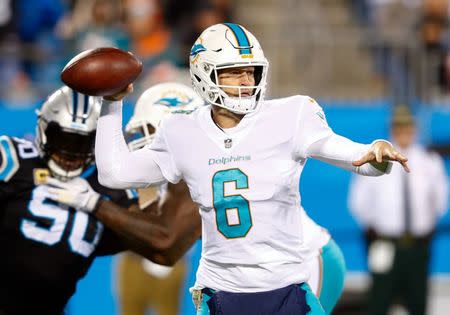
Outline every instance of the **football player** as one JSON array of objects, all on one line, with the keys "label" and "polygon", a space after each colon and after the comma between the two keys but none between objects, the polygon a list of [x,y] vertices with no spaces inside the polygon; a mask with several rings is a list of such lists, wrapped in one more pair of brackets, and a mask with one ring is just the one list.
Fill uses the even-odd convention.
[{"label": "football player", "polygon": [[[114,233],[93,216],[56,202],[52,201],[52,189],[49,185],[50,181],[88,183],[88,191],[93,193],[81,203],[87,207],[92,207],[98,203],[96,199],[101,197],[110,208],[118,207],[123,210],[137,202],[129,197],[131,193],[105,188],[98,183],[96,169],[91,163],[93,159],[93,149],[96,127],[100,109],[100,99],[80,94],[66,87],[62,87],[51,95],[38,112],[38,120],[35,144],[22,139],[0,136],[0,199],[2,206],[0,213],[0,241],[4,257],[0,263],[0,314],[61,314],[68,300],[75,291],[77,281],[85,275],[96,256],[113,254],[126,248],[131,248],[148,258],[163,264],[170,264],[183,254],[179,252],[180,248],[188,247],[173,241],[174,233],[166,229],[166,222],[157,216],[149,216],[146,223],[156,227],[152,229],[156,234],[146,235],[147,243],[121,237]],[[179,224],[176,217],[172,217],[174,224]],[[139,230],[141,225],[134,228]]]},{"label": "football player", "polygon": [[[145,289],[163,283],[166,288],[169,281],[177,287],[175,283],[179,278],[180,264],[173,270],[156,265],[149,261],[142,262],[140,257],[131,253],[123,257],[120,264],[119,289],[122,301],[121,306],[124,314],[143,314],[150,301],[163,312],[173,308],[172,314],[178,309],[177,295],[167,295],[164,290],[153,291]],[[310,254],[307,258],[307,267],[311,275],[308,281],[312,291],[319,297],[321,303],[327,314],[330,314],[342,291],[344,282],[345,264],[342,253],[327,231],[313,222],[302,208],[301,210],[302,218],[301,223],[305,232],[305,246],[310,248]],[[204,103],[191,88],[177,83],[163,83],[146,90],[136,104],[134,113],[126,127],[126,135],[132,139],[127,143],[132,152],[152,143],[154,133],[163,117],[172,112],[192,111]],[[162,205],[172,198],[189,200],[187,189],[184,185],[184,195],[170,193],[169,197],[164,193],[160,197],[152,187],[138,190],[140,208],[143,209],[157,200],[159,205],[157,213],[162,213]],[[201,230],[201,222],[196,210],[190,215],[188,211],[184,222],[191,222],[192,226],[198,225],[194,237],[199,238]],[[139,237],[133,228],[129,230],[119,229],[119,233],[129,233],[129,237]],[[54,196],[56,201],[64,202],[63,191]],[[65,188],[66,194],[74,191],[70,186],[59,184],[60,188]],[[172,190],[174,185],[170,184],[160,191],[165,192]],[[187,209],[195,209],[195,206],[180,207],[180,211]],[[102,203],[100,211],[107,211],[107,205]],[[161,274],[173,275],[160,280]],[[168,303],[159,303],[155,300],[166,301],[175,298]],[[84,209],[80,205],[70,204],[78,209]],[[150,276],[146,273],[154,270],[155,276]],[[176,185],[183,188],[182,183]],[[186,235],[185,239],[193,239]],[[172,208],[164,211],[170,211],[176,208]],[[135,279],[139,278],[139,284]],[[179,257],[175,256],[174,261]],[[159,299],[154,295],[158,295]]]},{"label": "football player", "polygon": [[75,291],[77,281],[84,276],[96,256],[116,253],[123,248],[115,236],[93,217],[49,200],[48,188],[45,183],[49,175],[64,181],[82,176],[102,195],[126,207],[132,203],[124,191],[108,189],[98,184],[96,170],[92,167],[95,132],[100,109],[100,98],[89,97],[75,92],[64,86],[52,94],[38,111],[38,118],[35,143],[21,139],[4,136],[0,137],[0,199],[1,203],[0,220],[0,240],[3,256],[0,263],[0,314],[61,314],[68,300]]},{"label": "football player", "polygon": [[365,145],[353,142],[334,133],[328,125],[321,107],[311,97],[299,95],[264,101],[268,63],[256,38],[240,25],[227,23],[214,25],[206,29],[195,43],[190,54],[190,68],[194,88],[209,105],[189,113],[172,115],[161,124],[151,145],[132,152],[128,151],[121,129],[121,99],[132,90],[132,86],[119,93],[104,98],[96,139],[96,155],[100,182],[109,187],[122,188],[145,187],[166,182],[177,183],[182,179],[187,183],[192,199],[199,205],[202,219],[202,256],[198,270],[194,293],[200,306],[198,312],[208,314],[305,314],[311,311],[315,314],[324,314],[323,309],[307,284],[308,272],[302,265],[309,253],[309,248],[305,247],[301,221],[299,179],[307,158],[315,158],[363,175],[377,176],[390,172],[391,160],[399,161],[408,172],[407,160],[389,142],[381,140]]}]

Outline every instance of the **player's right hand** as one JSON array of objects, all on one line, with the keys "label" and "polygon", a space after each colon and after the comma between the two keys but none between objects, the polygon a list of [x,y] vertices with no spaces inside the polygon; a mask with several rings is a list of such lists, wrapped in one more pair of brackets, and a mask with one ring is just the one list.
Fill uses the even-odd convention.
[{"label": "player's right hand", "polygon": [[385,161],[396,161],[400,163],[405,171],[409,173],[410,171],[407,163],[408,159],[404,156],[392,146],[389,142],[381,140],[382,141],[377,141],[373,143],[368,152],[359,159],[352,162],[353,166],[359,166],[363,165],[367,163],[382,163]]},{"label": "player's right hand", "polygon": [[85,212],[93,213],[97,207],[100,196],[97,192],[95,192],[86,180],[80,177],[72,179],[66,183],[54,178],[50,177],[46,180],[46,185],[50,187],[48,190],[50,194],[49,198],[55,201]]},{"label": "player's right hand", "polygon": [[115,94],[107,96],[103,96],[103,99],[110,101],[118,101],[122,100],[125,96],[133,92],[133,85],[131,82],[128,86],[121,91]]}]

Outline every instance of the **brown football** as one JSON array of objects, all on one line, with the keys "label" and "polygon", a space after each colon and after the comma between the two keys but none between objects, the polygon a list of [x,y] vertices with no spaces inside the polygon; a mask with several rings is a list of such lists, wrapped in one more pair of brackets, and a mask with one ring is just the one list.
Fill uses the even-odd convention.
[{"label": "brown football", "polygon": [[73,58],[64,68],[61,73],[61,80],[69,87],[81,93],[93,96],[106,96],[115,94],[122,90],[136,79],[142,71],[142,62],[135,57],[132,53],[111,47],[103,47],[82,52]]}]

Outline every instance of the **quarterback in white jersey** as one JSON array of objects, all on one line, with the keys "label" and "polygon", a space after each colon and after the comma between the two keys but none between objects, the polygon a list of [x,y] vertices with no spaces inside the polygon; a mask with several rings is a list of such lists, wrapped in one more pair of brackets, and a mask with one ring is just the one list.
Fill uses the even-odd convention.
[{"label": "quarterback in white jersey", "polygon": [[308,158],[316,158],[359,174],[377,176],[388,172],[391,166],[389,160],[398,160],[407,170],[406,159],[387,142],[377,141],[370,145],[358,144],[335,134],[328,125],[321,107],[311,97],[299,95],[275,100],[263,100],[268,63],[256,38],[240,25],[226,23],[211,26],[202,33],[191,50],[190,65],[194,88],[209,104],[190,113],[174,114],[162,122],[151,145],[135,152],[128,151],[121,129],[121,100],[132,88],[105,98],[97,130],[96,153],[100,182],[107,186],[119,188],[142,187],[165,182],[177,183],[182,179],[187,183],[192,199],[199,205],[202,222],[203,251],[197,275],[196,288],[202,289],[202,310],[206,313],[241,314],[305,314],[311,311],[323,315],[322,308],[306,283],[309,274],[301,266],[310,253],[304,242],[304,232],[301,228],[301,213],[299,186],[300,175]]}]

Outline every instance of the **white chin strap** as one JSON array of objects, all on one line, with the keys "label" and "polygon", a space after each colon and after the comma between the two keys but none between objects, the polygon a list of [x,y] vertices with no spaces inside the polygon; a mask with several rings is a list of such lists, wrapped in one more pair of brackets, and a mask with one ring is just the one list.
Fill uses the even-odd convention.
[{"label": "white chin strap", "polygon": [[246,114],[252,112],[256,109],[257,102],[255,96],[250,96],[252,97],[224,97],[223,100],[223,107],[224,107],[232,112],[239,114]]},{"label": "white chin strap", "polygon": [[60,167],[57,163],[50,159],[48,163],[48,166],[51,172],[52,176],[60,180],[65,181],[78,176],[82,174],[83,168],[79,168],[75,170],[71,171],[67,171]]}]

